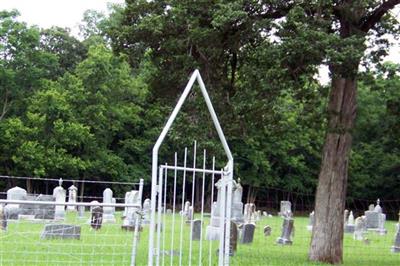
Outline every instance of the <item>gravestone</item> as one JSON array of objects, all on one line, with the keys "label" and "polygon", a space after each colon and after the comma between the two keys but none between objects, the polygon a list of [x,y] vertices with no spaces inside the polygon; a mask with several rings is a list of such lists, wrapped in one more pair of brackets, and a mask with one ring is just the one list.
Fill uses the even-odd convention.
[{"label": "gravestone", "polygon": [[[126,212],[125,216],[123,220],[123,223],[121,227],[124,229],[133,231],[135,227],[136,219],[139,218],[137,211],[140,209],[137,207],[125,207]],[[136,204],[140,205],[140,198],[139,191],[135,190],[126,193],[125,202],[127,204]]]},{"label": "gravestone", "polygon": [[183,215],[184,216],[187,218],[189,214],[189,210],[191,205],[189,201],[186,201],[184,206]]},{"label": "gravestone", "polygon": [[90,213],[92,213],[93,208],[97,206],[93,206],[93,205],[97,205],[100,204],[98,201],[94,200],[90,202],[91,206],[90,207]]},{"label": "gravestone", "polygon": [[370,211],[374,211],[375,208],[374,204],[370,204],[368,210]]},{"label": "gravestone", "polygon": [[[116,221],[113,211],[113,207],[103,207],[103,223],[115,223]],[[103,203],[112,204],[113,193],[111,189],[110,188],[106,188],[103,192]]]},{"label": "gravestone", "polygon": [[264,217],[268,217],[268,213],[266,211],[262,211],[264,212],[262,213]]},{"label": "gravestone", "polygon": [[[112,208],[112,213],[114,216],[115,217],[116,208],[114,205]],[[112,203],[115,204],[116,204],[116,198],[113,197],[112,199]]]},{"label": "gravestone", "polygon": [[[399,221],[397,229],[395,236],[394,244],[391,249],[392,252],[395,253],[400,253],[400,219],[399,217]],[[400,213],[399,214],[400,216]]]},{"label": "gravestone", "polygon": [[103,208],[100,206],[94,206],[96,207],[92,207],[91,216],[91,221],[90,223],[92,228],[96,230],[100,229],[102,225],[103,217]]},{"label": "gravestone", "polygon": [[151,201],[150,199],[146,199],[143,204],[143,219],[142,223],[145,224],[149,224],[150,222],[151,203]]},{"label": "gravestone", "polygon": [[276,242],[277,244],[286,245],[292,245],[292,242],[291,237],[293,233],[294,225],[294,221],[292,218],[288,217],[287,217],[285,218],[284,219],[282,229],[282,233],[280,237],[278,238]]},{"label": "gravestone", "polygon": [[377,203],[377,204],[372,211],[370,210],[365,212],[367,230],[371,231],[375,231],[381,235],[384,235],[388,232],[385,228],[386,214],[382,213],[382,209],[380,205],[380,201],[378,198]]},{"label": "gravestone", "polygon": [[354,233],[355,229],[354,218],[353,212],[351,210],[346,224],[345,225],[344,232],[347,233]]},{"label": "gravestone", "polygon": [[237,182],[233,181],[232,205],[231,212],[231,217],[232,221],[238,224],[243,223],[244,221],[243,209],[242,196],[243,192],[243,188],[240,183],[240,177]]},{"label": "gravestone", "polygon": [[280,210],[279,215],[283,217],[290,216],[291,216],[292,212],[291,207],[291,202],[289,201],[281,201],[280,204]]},{"label": "gravestone", "polygon": [[85,206],[80,205],[79,207],[78,205],[78,217],[80,218],[84,218],[85,210]]},{"label": "gravestone", "polygon": [[344,215],[344,226],[347,224],[348,220],[349,211],[346,209],[345,208]]},{"label": "gravestone", "polygon": [[[38,204],[37,205],[33,205],[34,207],[34,211],[35,219],[42,219],[53,220],[55,217],[55,212],[56,206],[51,204],[47,205],[48,204],[44,205]],[[53,202],[57,199],[52,195],[45,195],[41,194],[37,196],[35,200],[38,201]]]},{"label": "gravestone", "polygon": [[272,232],[272,228],[268,225],[266,226],[265,226],[263,230],[264,234],[265,237],[270,236]]},{"label": "gravestone", "polygon": [[[27,194],[26,190],[17,186],[12,188],[7,191],[7,200],[26,200],[27,196]],[[8,204],[4,207],[4,211],[7,215],[7,219],[18,219],[18,216],[22,210],[20,207],[20,204]]]},{"label": "gravestone", "polygon": [[255,224],[251,224],[253,223],[249,224],[244,224],[243,227],[241,237],[241,241],[239,241],[243,244],[248,244],[253,242],[255,228]]},{"label": "gravestone", "polygon": [[355,227],[353,237],[356,240],[364,240],[364,237],[367,230],[366,224],[366,220],[363,216],[355,219]]},{"label": "gravestone", "polygon": [[307,225],[307,229],[308,231],[312,231],[314,223],[315,218],[314,217],[315,215],[313,210],[309,215],[309,224]]},{"label": "gravestone", "polygon": [[193,219],[194,215],[193,206],[190,206],[188,209],[186,216],[186,222],[187,224],[191,223],[191,222]]},{"label": "gravestone", "polygon": [[244,222],[247,223],[256,223],[257,218],[256,207],[254,203],[248,203],[246,204],[245,205],[244,218]]},{"label": "gravestone", "polygon": [[237,249],[238,231],[237,225],[235,222],[231,221],[230,228],[230,234],[229,251],[229,256],[233,256]]},{"label": "gravestone", "polygon": [[4,208],[2,204],[0,204],[0,231],[6,231],[7,229],[7,218],[5,213]]},{"label": "gravestone", "polygon": [[[65,203],[66,196],[66,192],[64,188],[62,186],[63,181],[61,178],[59,181],[59,186],[53,189],[53,196],[55,199],[56,203]],[[56,205],[55,208],[55,212],[54,219],[57,220],[63,220],[65,217],[65,205]]]},{"label": "gravestone", "polygon": [[192,233],[192,240],[199,241],[197,240],[201,240],[201,236],[202,224],[201,220],[195,219],[197,220],[193,220]]},{"label": "gravestone", "polygon": [[[78,188],[73,185],[71,185],[68,189],[68,203],[76,203],[77,201],[77,194]],[[70,211],[76,211],[78,207],[69,205],[68,207],[67,205],[67,210]]]},{"label": "gravestone", "polygon": [[79,240],[80,238],[81,230],[81,226],[62,224],[46,224],[41,234],[41,239],[75,239]]}]

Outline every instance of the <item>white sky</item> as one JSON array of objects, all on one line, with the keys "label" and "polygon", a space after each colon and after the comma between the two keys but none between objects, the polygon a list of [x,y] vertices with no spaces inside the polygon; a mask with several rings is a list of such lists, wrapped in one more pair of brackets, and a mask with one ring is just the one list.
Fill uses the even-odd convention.
[{"label": "white sky", "polygon": [[[26,22],[30,25],[36,25],[42,28],[48,28],[52,26],[68,27],[75,36],[77,36],[79,31],[78,26],[83,17],[83,14],[86,10],[91,9],[106,13],[107,11],[107,3],[124,3],[124,0],[0,0],[0,10],[8,10],[17,9],[21,14],[18,20]],[[395,41],[389,53],[389,55],[385,60],[389,60],[400,64],[400,48],[399,41]],[[325,66],[320,69],[320,81],[323,83],[327,83],[329,79],[328,76],[328,70]],[[396,14],[400,21],[399,10],[394,10],[392,14]]]}]

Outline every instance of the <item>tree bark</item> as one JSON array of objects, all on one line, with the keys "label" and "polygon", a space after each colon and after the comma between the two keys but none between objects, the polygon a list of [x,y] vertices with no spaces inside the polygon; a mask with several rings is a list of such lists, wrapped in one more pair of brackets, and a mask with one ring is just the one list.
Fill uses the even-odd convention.
[{"label": "tree bark", "polygon": [[343,217],[345,202],[347,183],[347,172],[352,139],[351,130],[353,129],[356,116],[356,95],[357,89],[356,78],[348,78],[338,77],[333,73],[332,85],[328,107],[328,129],[323,150],[323,154],[315,202],[315,224],[313,228],[311,244],[309,256],[309,260],[335,264],[342,263],[343,259]]}]

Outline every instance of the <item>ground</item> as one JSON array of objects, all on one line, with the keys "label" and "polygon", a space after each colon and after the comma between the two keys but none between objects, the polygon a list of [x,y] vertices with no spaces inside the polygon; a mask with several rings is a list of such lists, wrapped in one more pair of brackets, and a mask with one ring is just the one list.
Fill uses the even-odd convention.
[{"label": "ground", "polygon": [[[81,240],[40,240],[40,234],[44,225],[40,223],[22,222],[10,224],[7,232],[0,232],[0,265],[117,265],[130,265],[133,233],[120,230],[120,224],[106,224],[98,231],[92,230],[88,224],[89,213],[86,213],[86,219],[78,219],[75,214],[69,213],[67,219],[64,223],[75,224],[80,224],[82,228]],[[237,252],[231,259],[231,265],[322,265],[308,262],[307,255],[311,234],[305,229],[309,218],[301,217],[295,217],[295,233],[292,246],[279,246],[275,242],[281,231],[282,219],[278,217],[261,219],[256,228],[254,242],[247,245],[238,245]],[[390,250],[394,240],[395,222],[387,221],[386,226],[388,233],[385,237],[370,233],[367,236],[369,244],[353,240],[352,234],[345,234],[344,249],[344,265],[352,266],[369,265],[373,266],[380,265],[391,266],[400,265],[400,253],[394,254]],[[178,250],[180,239],[179,235],[181,218],[176,215],[175,222],[175,234],[172,238],[172,215],[166,215],[165,222],[169,225],[164,233],[165,241],[160,241],[162,250],[169,250],[174,242],[174,250]],[[141,234],[136,259],[138,265],[147,265],[148,225]],[[212,264],[209,263],[210,241],[202,241],[202,265],[217,265],[216,251],[218,243],[213,241],[211,248]],[[189,248],[189,230],[190,226],[184,223],[183,227],[184,233],[182,244],[184,251],[182,258],[182,265],[189,265],[189,259],[187,255]],[[160,265],[171,265],[171,257],[173,265],[179,265],[179,256],[165,256],[160,258]],[[199,265],[199,242],[193,242],[192,265]],[[272,235],[264,238],[263,229],[264,225],[270,225],[272,229]],[[117,212],[118,222],[121,214]]]}]

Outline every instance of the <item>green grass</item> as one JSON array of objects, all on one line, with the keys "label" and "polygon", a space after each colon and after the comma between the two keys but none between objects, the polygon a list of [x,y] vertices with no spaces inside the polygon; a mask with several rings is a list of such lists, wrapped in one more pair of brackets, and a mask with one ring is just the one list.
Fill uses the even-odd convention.
[{"label": "green grass", "polygon": [[[70,213],[64,223],[81,225],[81,240],[40,240],[40,234],[44,227],[44,223],[34,223],[26,221],[17,223],[9,223],[8,232],[0,232],[0,265],[129,265],[133,237],[133,233],[120,230],[120,218],[117,224],[104,224],[100,231],[93,231],[87,223],[89,213],[85,219],[78,219],[75,215]],[[308,262],[307,256],[311,233],[305,229],[309,219],[296,217],[295,222],[295,233],[292,246],[280,246],[275,243],[276,239],[280,235],[282,219],[277,217],[263,219],[257,225],[253,244],[245,245],[238,244],[236,255],[231,258],[231,265],[323,265]],[[345,234],[344,247],[344,265],[352,265],[356,266],[367,265],[394,265],[400,266],[400,254],[391,253],[390,249],[393,243],[395,226],[395,222],[387,222],[386,227],[389,233],[385,236],[380,236],[370,232],[367,237],[370,241],[369,245],[353,239],[351,234]],[[138,265],[146,265],[147,259],[148,233],[148,226],[146,226],[141,234],[136,259]],[[172,215],[166,215],[165,220],[166,226],[164,243],[161,243],[161,249],[170,251],[172,243],[171,229]],[[190,225],[184,224],[182,265],[188,265],[189,241]],[[180,217],[176,215],[174,241],[174,250],[179,250]],[[210,241],[202,241],[203,248],[202,265],[209,265],[208,254]],[[199,261],[198,254],[200,242],[196,240],[193,244],[193,251],[192,264],[197,266]],[[216,253],[218,242],[213,241],[211,251],[213,261],[212,265],[216,265],[217,258]],[[268,224],[272,227],[272,235],[264,238],[263,227]],[[164,255],[165,264],[170,265],[171,256]],[[173,265],[179,265],[179,256],[173,256]]]}]

